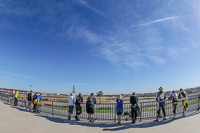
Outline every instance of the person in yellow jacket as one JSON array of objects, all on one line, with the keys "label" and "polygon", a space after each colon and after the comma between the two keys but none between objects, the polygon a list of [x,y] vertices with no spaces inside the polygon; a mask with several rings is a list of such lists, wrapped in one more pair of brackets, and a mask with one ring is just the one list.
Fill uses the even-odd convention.
[{"label": "person in yellow jacket", "polygon": [[18,90],[15,94],[14,99],[14,106],[17,106],[18,101],[17,97],[18,99],[19,92]]}]

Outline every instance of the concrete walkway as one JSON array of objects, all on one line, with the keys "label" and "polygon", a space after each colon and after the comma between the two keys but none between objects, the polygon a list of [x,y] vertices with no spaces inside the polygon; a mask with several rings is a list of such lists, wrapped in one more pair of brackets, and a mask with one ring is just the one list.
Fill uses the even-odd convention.
[{"label": "concrete walkway", "polygon": [[169,118],[165,121],[155,122],[151,121],[142,122],[138,122],[135,126],[129,122],[122,121],[122,124],[117,124],[112,121],[98,121],[93,124],[89,124],[87,120],[82,120],[78,122],[74,120],[68,121],[66,117],[54,117],[42,114],[38,114],[32,113],[20,108],[11,106],[11,105],[4,103],[0,100],[0,132],[3,133],[68,133],[66,132],[75,133],[83,133],[114,132],[123,132],[127,133],[131,132],[144,133],[180,133],[178,132],[185,133],[198,133],[200,129],[200,115],[198,112],[194,113],[189,116],[184,118],[180,117],[175,120]]}]

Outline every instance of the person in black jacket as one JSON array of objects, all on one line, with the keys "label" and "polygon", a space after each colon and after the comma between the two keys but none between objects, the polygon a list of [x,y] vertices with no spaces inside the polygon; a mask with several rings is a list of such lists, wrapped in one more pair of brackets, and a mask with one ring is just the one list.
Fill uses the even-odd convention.
[{"label": "person in black jacket", "polygon": [[131,110],[131,114],[132,122],[134,125],[137,118],[137,112],[140,112],[140,109],[138,103],[138,97],[137,97],[135,92],[134,91],[131,97],[130,96]]},{"label": "person in black jacket", "polygon": [[32,90],[31,89],[30,93],[27,94],[27,98],[28,104],[27,109],[28,107],[29,111],[31,111],[31,107],[33,102],[32,94]]},{"label": "person in black jacket", "polygon": [[94,121],[93,117],[94,111],[94,106],[96,103],[96,98],[94,97],[94,93],[91,93],[91,97],[90,95],[87,99],[86,108],[86,110],[88,114],[90,124],[91,123],[95,122]]},{"label": "person in black jacket", "polygon": [[76,114],[75,119],[78,121],[80,121],[79,116],[82,112],[82,108],[81,105],[83,102],[83,98],[81,93],[79,93],[79,94],[76,98],[75,107],[76,105]]}]

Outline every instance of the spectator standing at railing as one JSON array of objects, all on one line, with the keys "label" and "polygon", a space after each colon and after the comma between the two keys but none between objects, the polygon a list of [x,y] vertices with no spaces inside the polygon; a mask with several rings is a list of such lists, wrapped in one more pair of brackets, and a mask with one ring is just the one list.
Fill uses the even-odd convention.
[{"label": "spectator standing at railing", "polygon": [[40,112],[39,108],[41,103],[42,97],[42,93],[39,93],[39,94],[35,100],[34,101],[34,108],[33,112],[38,112],[39,113]]},{"label": "spectator standing at railing", "polygon": [[121,119],[123,111],[123,100],[121,95],[120,94],[116,100],[117,105],[116,107],[117,115],[118,123],[119,125],[121,123]]},{"label": "spectator standing at railing", "polygon": [[164,114],[163,120],[166,120],[165,106],[165,102],[166,96],[164,92],[162,87],[160,87],[158,93],[157,91],[156,100],[158,103],[157,117],[156,120],[157,122],[160,116],[160,111],[162,107],[163,116]]},{"label": "spectator standing at railing", "polygon": [[92,94],[87,98],[86,106],[86,110],[88,114],[89,120],[90,123],[94,123],[94,118],[93,117],[94,111],[94,107],[96,103],[96,98],[94,97],[94,93],[90,93]]},{"label": "spectator standing at railing", "polygon": [[15,94],[14,99],[14,106],[17,106],[18,100],[19,91],[18,90]]},{"label": "spectator standing at railing", "polygon": [[172,100],[172,104],[174,117],[173,117],[175,120],[176,116],[176,107],[178,104],[178,95],[173,89],[172,93],[168,99],[171,100]]},{"label": "spectator standing at railing", "polygon": [[32,93],[32,89],[27,95],[28,107],[26,107],[30,110],[28,111],[31,111],[31,108],[33,100]]},{"label": "spectator standing at railing", "polygon": [[68,98],[68,102],[69,110],[68,120],[72,120],[71,119],[73,112],[75,100],[75,96],[74,98],[73,94],[72,92]]},{"label": "spectator standing at railing", "polygon": [[141,111],[140,110],[138,103],[138,97],[137,97],[135,92],[133,92],[131,98],[130,96],[131,110],[131,114],[132,122],[134,125],[137,118],[137,113]]},{"label": "spectator standing at railing", "polygon": [[83,98],[81,93],[79,93],[79,94],[76,98],[75,107],[76,105],[76,114],[75,119],[78,121],[80,121],[79,116],[82,112],[82,108],[81,105],[83,102]]},{"label": "spectator standing at railing", "polygon": [[33,94],[33,112],[36,112],[36,107],[34,103],[34,102],[36,99],[38,95],[38,92],[35,92],[34,96]]},{"label": "spectator standing at railing", "polygon": [[186,114],[188,106],[188,98],[186,93],[181,87],[179,94],[178,93],[178,98],[182,97],[183,111],[183,116],[186,116]]}]

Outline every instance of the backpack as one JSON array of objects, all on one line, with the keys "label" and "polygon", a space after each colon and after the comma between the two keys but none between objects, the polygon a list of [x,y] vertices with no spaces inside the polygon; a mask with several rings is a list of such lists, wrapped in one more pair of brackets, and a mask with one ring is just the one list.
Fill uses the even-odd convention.
[{"label": "backpack", "polygon": [[175,92],[172,96],[173,100],[173,102],[177,102],[178,100],[178,96]]},{"label": "backpack", "polygon": [[32,101],[32,94],[30,93],[28,93],[28,101]]},{"label": "backpack", "polygon": [[94,104],[93,97],[88,97],[87,105],[88,104],[90,106],[94,106]]},{"label": "backpack", "polygon": [[165,96],[164,92],[161,92],[159,96],[159,101],[164,101],[165,97]]},{"label": "backpack", "polygon": [[34,101],[37,97],[37,95],[34,95],[33,98]]},{"label": "backpack", "polygon": [[82,97],[77,96],[76,99],[76,104],[81,104],[82,103],[81,98]]},{"label": "backpack", "polygon": [[139,109],[138,108],[137,104],[133,104],[131,107],[131,111],[134,112],[135,112]]}]

